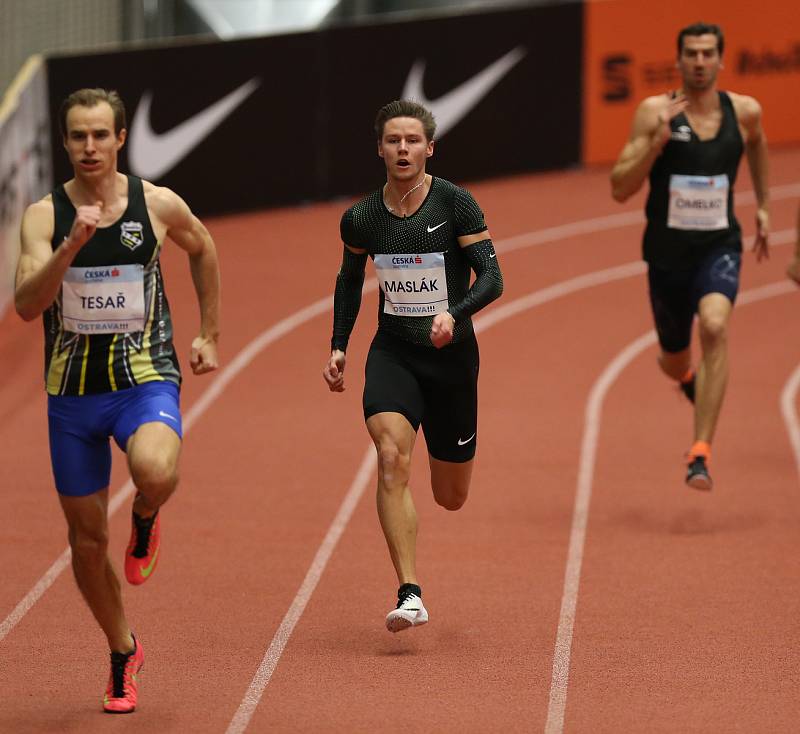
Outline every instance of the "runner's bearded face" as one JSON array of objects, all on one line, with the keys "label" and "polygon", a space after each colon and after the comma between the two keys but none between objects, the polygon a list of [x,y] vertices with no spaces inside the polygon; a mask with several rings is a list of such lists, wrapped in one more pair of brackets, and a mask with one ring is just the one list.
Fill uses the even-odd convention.
[{"label": "runner's bearded face", "polygon": [[434,142],[426,139],[422,122],[416,118],[402,117],[395,117],[385,122],[383,134],[378,146],[378,155],[384,159],[387,171],[387,178],[399,181],[417,182],[424,173],[427,158],[432,157]]},{"label": "runner's bearded face", "polygon": [[85,178],[101,177],[112,171],[116,171],[118,152],[124,143],[126,132],[123,128],[117,135],[114,131],[114,116],[111,106],[106,102],[100,102],[91,107],[77,105],[68,110],[66,122],[67,133],[63,142],[76,175]]},{"label": "runner's bearded face", "polygon": [[683,40],[683,45],[678,63],[685,89],[697,91],[713,88],[722,62],[718,49],[717,37],[713,34],[705,34],[698,36],[686,36]]}]

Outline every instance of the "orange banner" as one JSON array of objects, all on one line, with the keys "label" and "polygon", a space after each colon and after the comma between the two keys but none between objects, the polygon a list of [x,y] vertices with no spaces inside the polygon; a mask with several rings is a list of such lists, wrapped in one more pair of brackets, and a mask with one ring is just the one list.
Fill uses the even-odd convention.
[{"label": "orange banner", "polygon": [[681,85],[677,69],[677,35],[681,28],[696,22],[716,23],[722,27],[725,39],[722,70],[718,78],[718,88],[756,97],[762,106],[764,126],[769,143],[800,142],[800,24],[797,0],[672,0],[662,3],[652,3],[639,0],[586,0],[584,26],[583,159],[584,163],[608,163],[616,159],[629,135],[635,108],[644,97],[664,92]]}]

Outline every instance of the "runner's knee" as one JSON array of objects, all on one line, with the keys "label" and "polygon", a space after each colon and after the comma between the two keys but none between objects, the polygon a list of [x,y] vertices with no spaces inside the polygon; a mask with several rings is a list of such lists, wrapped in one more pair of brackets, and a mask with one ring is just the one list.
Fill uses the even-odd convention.
[{"label": "runner's knee", "polygon": [[162,455],[153,455],[144,460],[131,461],[131,473],[134,483],[139,491],[145,494],[147,500],[165,500],[174,490],[178,481],[177,467],[169,457]]},{"label": "runner's knee", "polygon": [[460,481],[447,481],[439,480],[434,483],[433,490],[435,501],[442,507],[450,511],[457,511],[464,505],[468,497],[469,486]]},{"label": "runner's knee", "polygon": [[379,468],[383,481],[384,486],[388,488],[392,488],[399,485],[403,486],[407,483],[409,475],[410,461],[410,456],[401,452],[399,448],[395,442],[390,440],[381,440],[378,450]]},{"label": "runner's knee", "polygon": [[699,324],[701,338],[705,341],[719,341],[725,338],[727,329],[727,316],[719,314],[705,314],[700,317]]},{"label": "runner's knee", "polygon": [[76,562],[82,565],[93,565],[105,561],[107,555],[109,538],[107,528],[71,527],[69,531],[69,541],[73,556]]}]

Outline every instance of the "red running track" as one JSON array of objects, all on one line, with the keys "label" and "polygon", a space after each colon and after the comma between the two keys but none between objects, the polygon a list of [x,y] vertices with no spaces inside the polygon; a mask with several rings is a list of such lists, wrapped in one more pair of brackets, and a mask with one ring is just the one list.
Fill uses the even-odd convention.
[{"label": "red running track", "polygon": [[[376,293],[367,294],[348,354],[347,392],[331,396],[320,378],[330,333],[329,299],[340,253],[338,219],[347,202],[218,219],[208,223],[220,250],[224,282],[224,371],[210,378],[187,377],[182,396],[188,427],[179,491],[164,511],[164,558],[154,579],[142,588],[123,590],[130,621],[146,650],[139,712],[110,720],[99,709],[107,672],[105,644],[64,565],[67,535],[49,475],[40,327],[5,314],[0,351],[8,375],[0,386],[0,425],[5,515],[0,531],[4,582],[0,587],[0,732],[92,732],[115,728],[130,732],[388,732],[407,725],[424,732],[792,732],[798,718],[800,589],[798,451],[789,434],[797,420],[798,294],[783,278],[800,190],[800,149],[772,152],[774,256],[764,264],[745,258],[742,298],[731,325],[731,380],[715,445],[713,493],[694,493],[682,484],[682,454],[691,440],[691,409],[657,370],[639,248],[643,194],[623,207],[610,200],[605,169],[524,176],[470,185],[486,213],[507,280],[504,298],[482,313],[480,444],[471,498],[462,511],[450,514],[433,504],[422,445],[415,460],[412,485],[420,517],[419,567],[431,624],[393,637],[382,626],[397,586],[374,511],[372,461],[360,408],[363,362],[375,326]],[[185,259],[171,250],[163,260],[182,353],[186,355],[197,319]],[[123,495],[111,522],[113,559],[119,564],[127,541],[129,500]],[[751,243],[754,205],[743,173],[736,209]],[[118,494],[127,484],[123,457],[117,453],[111,489]]]}]

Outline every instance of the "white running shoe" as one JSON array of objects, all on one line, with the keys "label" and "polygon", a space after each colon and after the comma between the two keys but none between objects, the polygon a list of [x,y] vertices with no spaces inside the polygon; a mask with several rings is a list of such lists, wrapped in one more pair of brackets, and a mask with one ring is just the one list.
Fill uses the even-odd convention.
[{"label": "white running shoe", "polygon": [[420,597],[412,593],[408,593],[399,600],[396,608],[389,612],[386,618],[386,626],[389,631],[395,633],[413,626],[417,626],[422,625],[428,622],[428,613],[424,606]]}]

